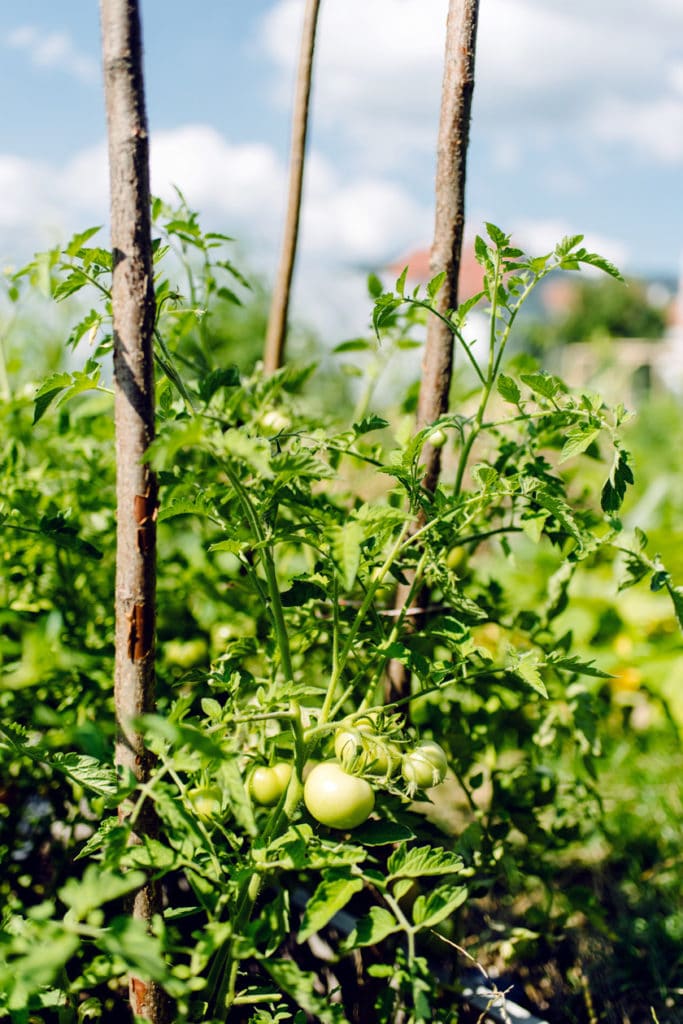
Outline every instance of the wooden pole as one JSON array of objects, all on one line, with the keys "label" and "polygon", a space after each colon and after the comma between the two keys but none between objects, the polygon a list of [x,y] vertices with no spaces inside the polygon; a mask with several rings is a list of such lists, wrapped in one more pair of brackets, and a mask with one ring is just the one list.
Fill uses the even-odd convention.
[{"label": "wooden pole", "polygon": [[[111,242],[113,257],[112,297],[114,334],[114,373],[117,485],[117,542],[115,599],[115,701],[117,722],[116,763],[144,784],[149,779],[152,763],[141,736],[132,724],[135,717],[155,709],[155,615],[157,487],[155,475],[143,459],[154,436],[153,330],[155,317],[150,216],[149,153],[143,82],[141,26],[137,0],[101,0],[101,22],[110,173]],[[129,987],[132,1010],[138,1016],[158,1024],[170,1020],[166,995],[157,985],[132,976]],[[162,908],[159,886],[150,880],[133,897],[132,915],[149,925]],[[154,835],[157,827],[153,806],[146,805],[136,824],[137,834]]]},{"label": "wooden pole", "polygon": [[[472,101],[479,0],[450,0],[447,23],[445,57],[437,151],[435,228],[430,256],[430,277],[445,270],[446,278],[437,298],[438,311],[444,314],[458,305],[458,283],[464,227],[464,213],[466,162]],[[447,411],[453,364],[453,335],[445,323],[436,316],[429,316],[416,418],[417,430],[426,427]],[[409,695],[410,674],[405,665],[393,660],[388,667],[385,695],[389,702]],[[423,486],[433,492],[440,475],[441,449],[426,443],[423,449],[424,471]],[[410,581],[397,587],[395,608],[404,608],[411,589]],[[427,595],[423,592],[419,600],[421,608],[427,604]],[[411,620],[415,629],[419,624],[419,616]]]}]

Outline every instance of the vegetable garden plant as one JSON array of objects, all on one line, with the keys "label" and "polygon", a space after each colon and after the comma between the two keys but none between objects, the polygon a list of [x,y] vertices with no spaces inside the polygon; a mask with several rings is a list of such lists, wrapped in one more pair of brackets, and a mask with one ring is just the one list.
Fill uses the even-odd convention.
[{"label": "vegetable garden plant", "polygon": [[[617,269],[570,237],[542,257],[527,257],[493,224],[476,241],[483,291],[445,316],[465,368],[452,412],[409,437],[399,414],[369,411],[354,421],[343,407],[321,415],[313,365],[242,376],[212,351],[212,316],[248,284],[226,255],[229,239],[202,231],[193,211],[154,203],[157,319],[157,437],[149,455],[159,475],[159,712],[139,722],[157,764],[149,784],[139,788],[110,768],[112,620],[107,598],[112,582],[112,431],[108,374],[111,255],[85,232],[62,250],[43,254],[10,280],[12,302],[33,282],[46,281],[55,299],[87,295],[93,306],[69,335],[72,348],[87,336],[92,350],[83,369],[51,375],[33,395],[21,388],[5,401],[9,438],[3,456],[5,663],[0,755],[6,780],[1,840],[8,858],[0,965],[0,1007],[12,1021],[122,1019],[118,985],[127,971],[158,981],[171,996],[177,1021],[455,1021],[460,1003],[457,971],[440,970],[467,941],[468,909],[492,891],[514,893],[525,875],[552,904],[552,853],[588,834],[601,809],[594,763],[599,747],[590,684],[605,674],[573,651],[571,634],[558,628],[574,576],[611,559],[620,535],[619,511],[632,474],[619,431],[628,414],[589,393],[573,395],[559,379],[505,352],[526,297],[546,275],[590,265],[618,278]],[[442,277],[408,293],[404,273],[389,293],[372,280],[374,337],[340,346],[341,353],[380,350],[385,361],[408,346],[434,308]],[[21,851],[37,791],[62,823],[45,877],[28,880]],[[150,873],[165,885],[166,909],[149,933],[125,914],[125,897]],[[544,547],[549,567],[541,595],[525,607],[495,564],[530,561]],[[643,546],[628,556],[629,583],[648,575],[671,594],[680,618],[680,595]],[[382,696],[388,660],[399,659],[411,672],[410,696],[388,705]],[[444,472],[433,494],[422,487],[421,452],[428,440],[444,445]],[[159,835],[128,842],[146,800],[154,802]],[[475,349],[466,332],[473,308],[487,311],[488,332]],[[393,589],[411,579],[411,601],[395,611]],[[430,605],[419,619],[413,614],[426,586]]]}]

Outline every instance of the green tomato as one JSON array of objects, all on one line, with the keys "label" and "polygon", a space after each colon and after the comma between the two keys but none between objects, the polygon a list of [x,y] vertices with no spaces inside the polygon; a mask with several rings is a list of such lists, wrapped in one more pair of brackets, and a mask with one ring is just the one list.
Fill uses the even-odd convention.
[{"label": "green tomato", "polygon": [[260,766],[254,769],[249,778],[249,790],[256,803],[265,806],[273,806],[278,803],[289,783],[292,772],[292,766],[285,762],[279,762],[270,767]]},{"label": "green tomato", "polygon": [[343,727],[338,729],[335,735],[334,751],[336,757],[344,768],[356,767],[361,769],[365,761],[365,751],[364,738],[359,729],[352,727]]},{"label": "green tomato", "polygon": [[446,566],[451,570],[456,571],[463,566],[467,558],[467,552],[462,544],[450,549],[446,557]]},{"label": "green tomato", "polygon": [[196,638],[188,641],[170,640],[164,645],[163,652],[167,661],[182,668],[187,669],[195,666],[207,660],[208,656],[208,647],[206,641],[200,638]]},{"label": "green tomato", "polygon": [[447,756],[441,747],[434,741],[426,741],[404,755],[402,765],[402,775],[412,789],[418,788],[423,789],[435,786],[441,783],[445,778],[448,766]]},{"label": "green tomato", "polygon": [[261,418],[261,424],[263,428],[279,433],[290,429],[291,425],[291,420],[286,414],[276,409],[272,409],[265,412]]},{"label": "green tomato", "polygon": [[203,820],[209,819],[220,814],[222,802],[222,793],[219,787],[215,786],[204,786],[191,788],[187,794],[191,804],[197,816]]},{"label": "green tomato", "polygon": [[374,808],[375,798],[373,789],[366,780],[349,774],[335,761],[320,762],[313,768],[304,784],[304,802],[309,812],[318,822],[332,828],[343,829],[352,829],[363,823],[369,816]]},{"label": "green tomato", "polygon": [[442,448],[447,442],[448,438],[446,432],[441,428],[436,428],[427,438],[428,443],[435,448]]},{"label": "green tomato", "polygon": [[370,739],[366,744],[366,764],[367,770],[370,774],[389,778],[397,770],[401,763],[401,754],[399,748],[391,742],[374,742]]}]

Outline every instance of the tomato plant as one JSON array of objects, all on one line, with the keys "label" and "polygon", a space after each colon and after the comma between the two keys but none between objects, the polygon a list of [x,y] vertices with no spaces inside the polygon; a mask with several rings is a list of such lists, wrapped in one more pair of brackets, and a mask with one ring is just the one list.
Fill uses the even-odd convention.
[{"label": "tomato plant", "polygon": [[[195,213],[155,203],[160,352],[154,461],[162,483],[159,512],[159,713],[140,722],[155,770],[142,792],[112,771],[111,644],[113,477],[110,397],[106,383],[111,258],[83,236],[49,259],[54,292],[95,279],[104,306],[82,331],[96,327],[92,360],[80,375],[67,370],[9,403],[6,420],[13,439],[1,458],[5,551],[2,648],[9,684],[2,693],[0,842],[11,851],[3,892],[9,921],[0,956],[0,1008],[39,1016],[49,1004],[67,1009],[88,993],[103,1006],[131,969],[156,978],[172,996],[179,1022],[295,1018],[298,1011],[325,1023],[358,1019],[354,965],[378,948],[382,960],[362,975],[363,1020],[456,1019],[459,993],[433,969],[434,933],[487,934],[479,896],[526,909],[503,933],[512,947],[523,926],[561,944],[575,916],[577,887],[556,882],[572,848],[579,859],[605,841],[596,761],[602,744],[597,715],[616,716],[622,743],[626,688],[591,660],[594,636],[624,647],[624,634],[640,635],[623,608],[588,613],[592,580],[609,588],[616,546],[626,549],[627,583],[643,579],[677,599],[673,579],[642,538],[629,548],[619,516],[632,470],[621,434],[626,415],[506,351],[524,297],[549,273],[602,262],[571,239],[540,259],[526,257],[493,225],[477,243],[490,329],[490,358],[467,368],[452,411],[439,419],[452,441],[452,462],[433,495],[422,487],[421,458],[434,428],[407,434],[403,414],[371,394],[362,418],[348,419],[337,380],[327,395],[311,367],[289,366],[270,378],[231,366],[231,352],[220,348],[216,280],[240,286],[222,240],[201,234]],[[414,341],[435,296],[406,295],[400,279],[395,290],[375,295],[374,325],[383,336],[381,358]],[[149,872],[170,893],[168,913],[150,935],[132,927],[119,902]],[[392,659],[411,670],[411,691],[402,702],[385,706],[383,678]],[[152,843],[130,842],[152,805],[161,830]],[[183,260],[193,280],[194,302],[183,304],[176,283]],[[354,366],[376,357],[375,340],[354,340]],[[449,321],[460,349],[467,308],[452,312]],[[459,965],[451,946],[436,954],[454,979]],[[50,943],[51,960],[38,969],[30,951]],[[319,933],[334,951],[324,964],[314,954]],[[670,620],[652,633],[674,651]],[[48,881],[25,897],[28,870]],[[393,607],[398,584],[411,591],[403,609]],[[340,993],[333,1009],[320,986]],[[427,786],[431,803],[412,797]],[[179,263],[166,269],[171,245]],[[40,851],[50,849],[50,875]]]}]

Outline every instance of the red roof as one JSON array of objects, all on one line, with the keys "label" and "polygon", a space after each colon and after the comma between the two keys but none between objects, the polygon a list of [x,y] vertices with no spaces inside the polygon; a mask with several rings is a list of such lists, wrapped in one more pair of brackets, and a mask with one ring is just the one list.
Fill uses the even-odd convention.
[{"label": "red roof", "polygon": [[[428,248],[414,250],[385,268],[386,275],[397,279],[407,265],[408,268],[407,282],[414,285],[427,283],[439,271],[430,269],[430,252]],[[473,242],[467,241],[464,245],[462,253],[459,280],[459,300],[464,301],[483,289],[483,269],[475,258]]]}]

